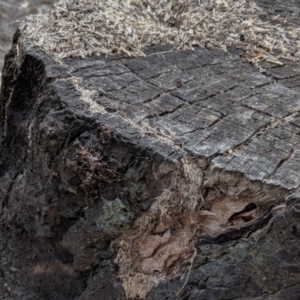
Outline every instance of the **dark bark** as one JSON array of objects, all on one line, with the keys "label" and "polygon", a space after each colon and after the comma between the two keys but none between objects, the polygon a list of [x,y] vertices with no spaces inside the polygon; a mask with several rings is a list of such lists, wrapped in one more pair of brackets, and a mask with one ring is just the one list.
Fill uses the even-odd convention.
[{"label": "dark bark", "polygon": [[[241,60],[242,50],[231,49],[227,54],[216,50],[197,49],[193,52],[154,54],[165,51],[168,47],[155,47],[147,51],[152,55],[143,58],[101,57],[64,59],[63,64],[56,63],[44,53],[20,44],[16,33],[12,49],[6,56],[0,100],[1,126],[0,213],[0,299],[122,299],[126,298],[120,277],[120,240],[127,241],[126,233],[137,232],[136,224],[153,209],[153,203],[175,203],[182,211],[176,212],[170,208],[164,219],[153,219],[153,230],[140,237],[153,251],[146,258],[157,262],[159,253],[171,253],[163,262],[163,270],[152,270],[166,276],[166,281],[158,281],[147,294],[146,299],[299,299],[300,291],[300,236],[299,209],[300,109],[297,62],[287,62],[281,67],[265,63],[263,73]],[[193,196],[197,210],[189,211],[191,219],[195,218],[195,225],[183,211]],[[190,235],[190,240],[184,245],[178,246],[181,232]],[[270,6],[271,0],[261,3]]]}]

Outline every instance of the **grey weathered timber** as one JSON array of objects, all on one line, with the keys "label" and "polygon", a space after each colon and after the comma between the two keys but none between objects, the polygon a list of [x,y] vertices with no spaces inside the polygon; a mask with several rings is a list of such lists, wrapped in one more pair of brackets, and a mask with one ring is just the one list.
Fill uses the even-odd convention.
[{"label": "grey weathered timber", "polygon": [[[263,62],[261,72],[242,60],[243,50],[231,48],[227,53],[210,49],[198,49],[188,52],[170,52],[168,46],[157,46],[147,50],[148,57],[134,58],[114,57],[66,58],[59,64],[42,52],[20,43],[17,32],[11,51],[6,55],[0,99],[1,166],[0,171],[0,299],[73,299],[88,300],[125,299],[135,291],[124,290],[122,246],[131,239],[137,246],[142,240],[144,246],[125,258],[140,259],[141,264],[130,272],[144,272],[157,280],[146,295],[146,299],[300,299],[300,294],[300,203],[300,127],[299,62],[284,61],[283,66]],[[159,204],[169,209],[162,219],[152,214],[153,231],[138,228],[139,222]],[[292,13],[286,3],[280,13],[292,15],[299,6],[296,1],[291,1]],[[275,13],[281,1],[261,1]],[[137,229],[146,234],[136,240]],[[167,280],[158,280],[162,273]]]}]

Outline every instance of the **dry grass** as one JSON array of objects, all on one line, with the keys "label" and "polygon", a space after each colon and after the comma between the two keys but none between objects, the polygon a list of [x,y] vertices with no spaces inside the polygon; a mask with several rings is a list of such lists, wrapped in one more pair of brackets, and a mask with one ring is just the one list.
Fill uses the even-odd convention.
[{"label": "dry grass", "polygon": [[274,25],[261,21],[258,15],[267,13],[260,9],[254,1],[244,0],[115,0],[60,0],[58,4],[48,13],[30,16],[21,25],[24,40],[32,45],[41,49],[50,54],[57,60],[72,56],[84,57],[90,55],[105,54],[109,55],[122,54],[128,56],[138,56],[145,55],[143,49],[148,46],[156,44],[166,44],[173,45],[173,50],[188,49],[193,49],[193,46],[206,46],[225,50],[229,47],[235,46],[246,50],[246,59],[256,64],[258,60],[265,59],[280,65],[279,58],[297,59],[300,55],[300,28],[283,26],[284,20],[277,17],[278,25]]}]

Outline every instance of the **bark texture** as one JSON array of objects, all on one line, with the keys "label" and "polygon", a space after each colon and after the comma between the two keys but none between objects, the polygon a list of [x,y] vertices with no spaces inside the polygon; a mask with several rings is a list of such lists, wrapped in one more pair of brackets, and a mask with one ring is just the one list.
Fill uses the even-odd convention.
[{"label": "bark texture", "polygon": [[[197,49],[192,52],[168,52],[168,47],[154,47],[148,50],[148,56],[140,58],[113,57],[69,58],[58,64],[45,54],[20,43],[16,32],[12,49],[6,56],[0,100],[1,128],[0,211],[0,299],[78,299],[82,300],[139,298],[156,299],[300,299],[300,191],[300,129],[299,62],[284,62],[283,67],[264,62],[262,73],[242,60],[243,51],[233,48],[227,53],[209,49]],[[280,1],[262,1],[260,5],[268,5],[271,14],[281,7],[281,14],[293,15],[300,5],[291,1],[292,13],[287,4],[280,5]]]}]

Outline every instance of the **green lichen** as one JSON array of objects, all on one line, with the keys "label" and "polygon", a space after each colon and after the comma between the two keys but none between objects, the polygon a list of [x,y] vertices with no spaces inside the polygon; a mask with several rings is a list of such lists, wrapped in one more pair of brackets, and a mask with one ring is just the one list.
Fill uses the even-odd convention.
[{"label": "green lichen", "polygon": [[134,213],[129,207],[127,201],[117,198],[111,201],[103,200],[95,217],[96,228],[110,235],[120,234],[125,231],[130,229],[132,223],[134,218]]}]

